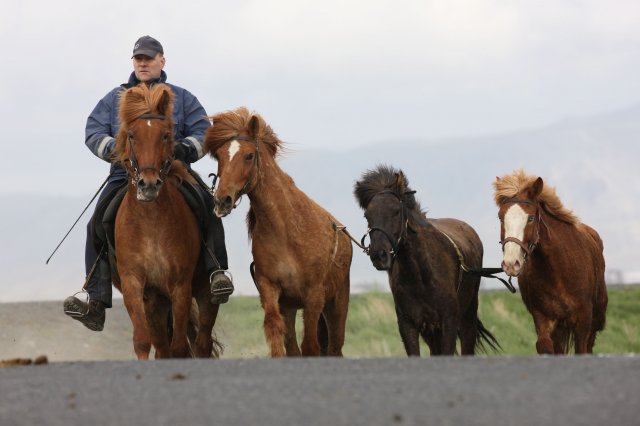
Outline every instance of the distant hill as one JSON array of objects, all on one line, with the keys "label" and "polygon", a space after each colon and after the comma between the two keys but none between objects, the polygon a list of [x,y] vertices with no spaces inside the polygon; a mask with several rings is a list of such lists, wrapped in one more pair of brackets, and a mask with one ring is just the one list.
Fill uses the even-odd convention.
[{"label": "distant hill", "polygon": [[[546,183],[555,187],[566,206],[574,210],[583,221],[598,230],[604,242],[609,282],[640,282],[640,175],[637,164],[640,154],[640,106],[615,113],[589,118],[569,119],[544,128],[505,134],[472,138],[422,141],[387,141],[338,152],[300,149],[305,141],[291,141],[288,152],[280,161],[281,166],[296,182],[300,188],[335,215],[359,239],[366,229],[366,223],[352,193],[354,184],[364,171],[382,163],[393,165],[405,172],[422,206],[431,217],[455,217],[466,221],[476,229],[485,246],[485,266],[498,266],[500,258],[499,229],[491,184],[495,178],[520,168],[543,177]],[[84,229],[89,216],[84,217],[49,265],[43,263],[93,194],[76,197],[58,197],[28,195],[0,195],[2,207],[0,226],[0,258],[4,269],[0,301],[59,299],[80,288],[83,282]],[[224,219],[231,266],[240,293],[256,294],[247,269],[251,259],[244,219],[249,199],[244,199],[238,209],[229,217]],[[375,270],[362,252],[355,246],[351,285],[354,289],[387,288],[387,274]],[[270,123],[277,133],[277,123]]]}]

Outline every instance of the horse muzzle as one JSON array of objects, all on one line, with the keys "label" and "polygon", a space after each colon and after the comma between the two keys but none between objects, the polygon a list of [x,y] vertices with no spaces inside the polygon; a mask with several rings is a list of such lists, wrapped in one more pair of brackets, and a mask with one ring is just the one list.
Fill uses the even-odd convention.
[{"label": "horse muzzle", "polygon": [[370,247],[369,256],[371,261],[374,267],[378,270],[383,271],[387,271],[391,269],[393,259],[393,255],[387,251],[383,249],[379,249],[375,250]]},{"label": "horse muzzle", "polygon": [[138,180],[136,186],[137,190],[136,197],[138,201],[147,202],[154,201],[158,196],[163,183],[163,182],[160,178],[150,182],[143,178]]},{"label": "horse muzzle", "polygon": [[233,209],[234,205],[233,198],[228,195],[221,198],[214,196],[214,213],[217,217],[221,218],[226,216],[230,214]]}]

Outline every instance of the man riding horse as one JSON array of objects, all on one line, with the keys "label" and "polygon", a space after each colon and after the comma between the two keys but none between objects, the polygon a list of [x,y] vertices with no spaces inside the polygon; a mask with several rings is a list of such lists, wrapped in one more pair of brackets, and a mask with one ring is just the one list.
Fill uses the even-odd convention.
[{"label": "man riding horse", "polygon": [[[210,125],[206,112],[195,96],[183,88],[166,83],[167,74],[163,71],[165,60],[162,44],[150,36],[143,36],[135,42],[132,59],[134,70],[126,83],[113,89],[99,101],[87,120],[85,144],[100,159],[110,162],[119,126],[118,107],[120,94],[127,89],[142,83],[149,85],[164,83],[176,94],[173,110],[175,148],[174,158],[183,161],[187,167],[204,156],[203,145],[204,133]],[[111,307],[112,299],[111,275],[112,271],[109,261],[108,244],[95,236],[102,234],[94,225],[102,225],[102,216],[127,183],[127,172],[122,166],[112,163],[106,186],[100,195],[93,217],[88,224],[85,257],[87,278],[83,289],[88,293],[88,303],[74,296],[68,297],[63,303],[65,313],[94,331],[102,331],[105,320],[105,308]],[[211,280],[212,304],[226,303],[234,289],[232,282],[224,271],[228,268],[223,226],[221,220],[212,214],[212,198],[203,182],[194,189],[201,202],[193,204],[200,206],[196,215],[205,218],[203,227],[204,261]]]}]

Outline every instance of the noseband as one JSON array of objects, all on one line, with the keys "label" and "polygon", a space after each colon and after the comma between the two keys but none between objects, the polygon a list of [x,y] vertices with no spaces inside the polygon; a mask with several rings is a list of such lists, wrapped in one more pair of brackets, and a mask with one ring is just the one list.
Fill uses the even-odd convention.
[{"label": "noseband", "polygon": [[[540,237],[539,229],[539,225],[536,225],[536,236],[535,241],[530,241],[528,245],[527,245],[522,241],[514,237],[509,237],[505,238],[499,242],[501,244],[503,252],[504,252],[505,243],[512,242],[518,245],[522,248],[525,253],[524,260],[526,261],[535,249],[539,243]],[[524,203],[534,205],[536,208],[536,217],[539,223],[541,220],[540,208],[539,204],[527,199],[517,199],[513,198],[505,200],[502,204],[515,203]]]},{"label": "noseband", "polygon": [[[365,238],[374,231],[380,231],[387,239],[391,243],[392,249],[390,252],[393,260],[397,254],[399,246],[404,236],[406,235],[408,227],[408,215],[405,214],[406,207],[404,203],[404,196],[407,195],[413,194],[417,191],[408,191],[400,195],[391,190],[383,190],[383,191],[376,193],[372,199],[381,194],[391,194],[397,198],[401,205],[401,213],[400,217],[401,223],[401,228],[400,233],[397,239],[395,239],[382,228],[377,226],[369,227],[361,240],[361,246],[365,247]],[[369,255],[369,246],[366,246],[364,250]]]},{"label": "noseband", "polygon": [[[137,189],[141,173],[147,170],[158,171],[161,184],[168,174],[174,159],[172,151],[168,154],[160,170],[152,166],[147,166],[139,167],[133,148],[133,143],[132,138],[128,135],[128,140],[130,148],[129,159],[133,173],[132,180]],[[166,116],[157,114],[145,113],[131,121],[133,122],[142,119],[154,119],[165,120]]]}]

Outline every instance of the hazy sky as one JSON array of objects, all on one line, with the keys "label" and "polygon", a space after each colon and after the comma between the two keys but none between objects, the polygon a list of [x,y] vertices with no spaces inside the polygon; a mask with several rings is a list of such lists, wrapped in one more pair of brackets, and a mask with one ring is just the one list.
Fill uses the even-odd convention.
[{"label": "hazy sky", "polygon": [[405,139],[427,139],[500,132],[543,125],[566,118],[610,111],[636,104],[640,98],[640,3],[636,0],[586,1],[562,0],[545,2],[508,0],[377,1],[373,0],[155,1],[140,9],[128,1],[4,0],[0,20],[0,45],[2,54],[0,110],[3,127],[3,156],[6,160],[0,178],[0,192],[39,192],[45,184],[48,193],[85,194],[93,191],[107,174],[107,165],[94,157],[83,145],[86,117],[103,94],[126,80],[132,68],[130,57],[135,39],[148,33],[164,44],[169,81],[193,91],[210,114],[243,105],[260,112],[294,151],[323,147],[340,151],[371,142]]}]

